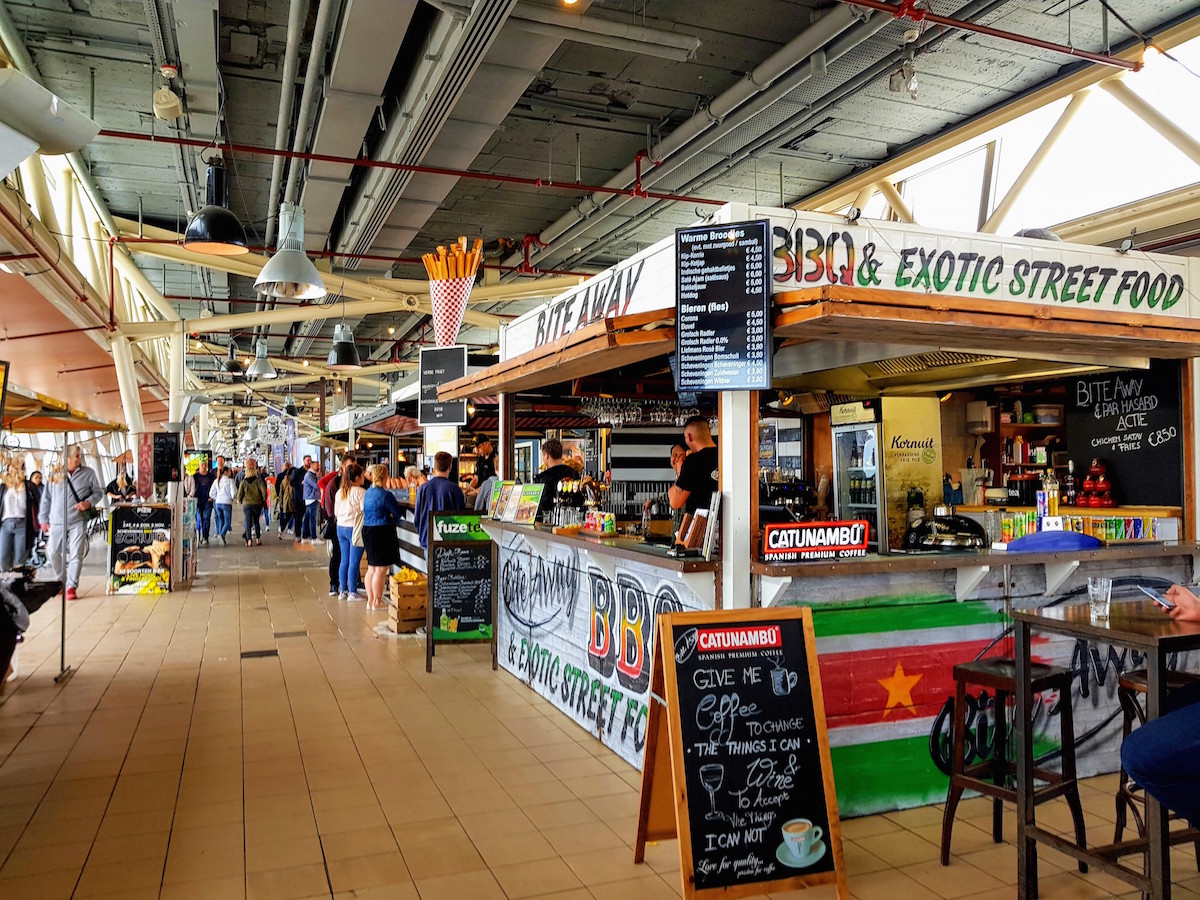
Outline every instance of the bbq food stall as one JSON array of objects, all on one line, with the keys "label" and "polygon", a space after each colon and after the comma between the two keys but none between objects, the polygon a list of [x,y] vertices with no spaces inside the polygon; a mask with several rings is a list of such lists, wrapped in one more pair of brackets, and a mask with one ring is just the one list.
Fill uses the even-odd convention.
[{"label": "bbq food stall", "polygon": [[[812,606],[840,807],[847,816],[938,801],[945,798],[952,666],[985,655],[1011,654],[1009,610],[1079,600],[1089,575],[1111,575],[1123,588],[1191,581],[1195,554],[1194,356],[1200,354],[1200,308],[1190,286],[1200,283],[1197,261],[1039,240],[944,232],[904,225],[730,204],[705,224],[714,227],[769,221],[773,274],[771,390],[720,392],[720,538],[712,601],[721,606]],[[622,354],[666,355],[675,350],[676,240],[671,236],[510,324],[502,333],[500,364],[448,388],[442,396],[519,392],[540,384],[562,383],[621,365]],[[1078,672],[1073,702],[1081,773],[1115,770],[1120,735],[1115,676],[1135,661],[1107,648],[1052,642],[1039,649],[1045,659]],[[759,461],[776,450],[758,427],[763,416],[803,408],[803,479],[818,501],[804,505],[804,522],[768,515]],[[514,622],[531,635],[562,618],[552,605]],[[566,642],[586,658],[588,628]],[[1057,722],[1041,722],[1038,736],[1057,741]],[[1041,495],[1053,487],[1058,509],[1052,516]],[[1075,478],[1074,506],[1065,503],[1067,477]],[[506,584],[499,585],[503,636]]]}]

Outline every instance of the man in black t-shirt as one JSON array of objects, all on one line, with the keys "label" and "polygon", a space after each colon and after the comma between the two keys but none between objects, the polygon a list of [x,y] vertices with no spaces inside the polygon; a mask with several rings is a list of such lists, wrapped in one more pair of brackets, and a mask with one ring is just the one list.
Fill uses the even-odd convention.
[{"label": "man in black t-shirt", "polygon": [[712,438],[707,419],[698,416],[690,419],[685,425],[684,434],[685,442],[691,451],[682,463],[676,483],[669,490],[668,495],[672,509],[684,508],[687,513],[694,513],[697,509],[710,507],[712,494],[718,490],[718,450]]},{"label": "man in black t-shirt", "polygon": [[533,478],[534,482],[544,485],[539,506],[539,515],[543,516],[553,505],[559,482],[565,479],[576,479],[580,476],[575,469],[563,463],[563,447],[561,441],[553,437],[542,443],[541,448],[546,469]]}]

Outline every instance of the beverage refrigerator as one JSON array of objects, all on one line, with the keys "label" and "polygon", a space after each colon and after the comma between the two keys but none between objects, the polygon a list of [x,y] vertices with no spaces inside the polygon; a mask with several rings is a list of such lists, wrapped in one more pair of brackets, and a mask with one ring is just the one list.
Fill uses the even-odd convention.
[{"label": "beverage refrigerator", "polygon": [[840,521],[863,520],[869,523],[868,553],[888,552],[887,519],[884,509],[886,501],[882,455],[880,451],[881,428],[878,422],[860,422],[834,426],[832,430],[834,465],[835,516]]}]

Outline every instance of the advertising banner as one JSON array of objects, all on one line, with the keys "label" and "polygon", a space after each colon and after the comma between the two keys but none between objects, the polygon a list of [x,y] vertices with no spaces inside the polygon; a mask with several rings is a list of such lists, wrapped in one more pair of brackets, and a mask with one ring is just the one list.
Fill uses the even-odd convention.
[{"label": "advertising banner", "polygon": [[171,534],[171,508],[165,505],[133,505],[117,504],[112,509],[109,521],[109,561],[108,594],[166,594],[171,588],[170,572],[172,547]]}]

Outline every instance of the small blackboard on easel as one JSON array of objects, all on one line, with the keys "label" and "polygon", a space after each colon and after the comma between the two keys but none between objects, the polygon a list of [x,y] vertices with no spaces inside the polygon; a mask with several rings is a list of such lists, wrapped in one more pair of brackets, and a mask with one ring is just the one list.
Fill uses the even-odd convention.
[{"label": "small blackboard on easel", "polygon": [[678,838],[684,898],[735,898],[834,883],[840,898],[849,898],[811,614],[806,608],[660,613],[653,657],[651,693],[634,861],[642,863],[646,842]]},{"label": "small blackboard on easel", "polygon": [[427,573],[426,630],[426,671],[431,673],[436,643],[491,643],[492,670],[497,669],[496,620],[496,547],[480,526],[481,513],[461,511],[434,511],[429,514]]}]

